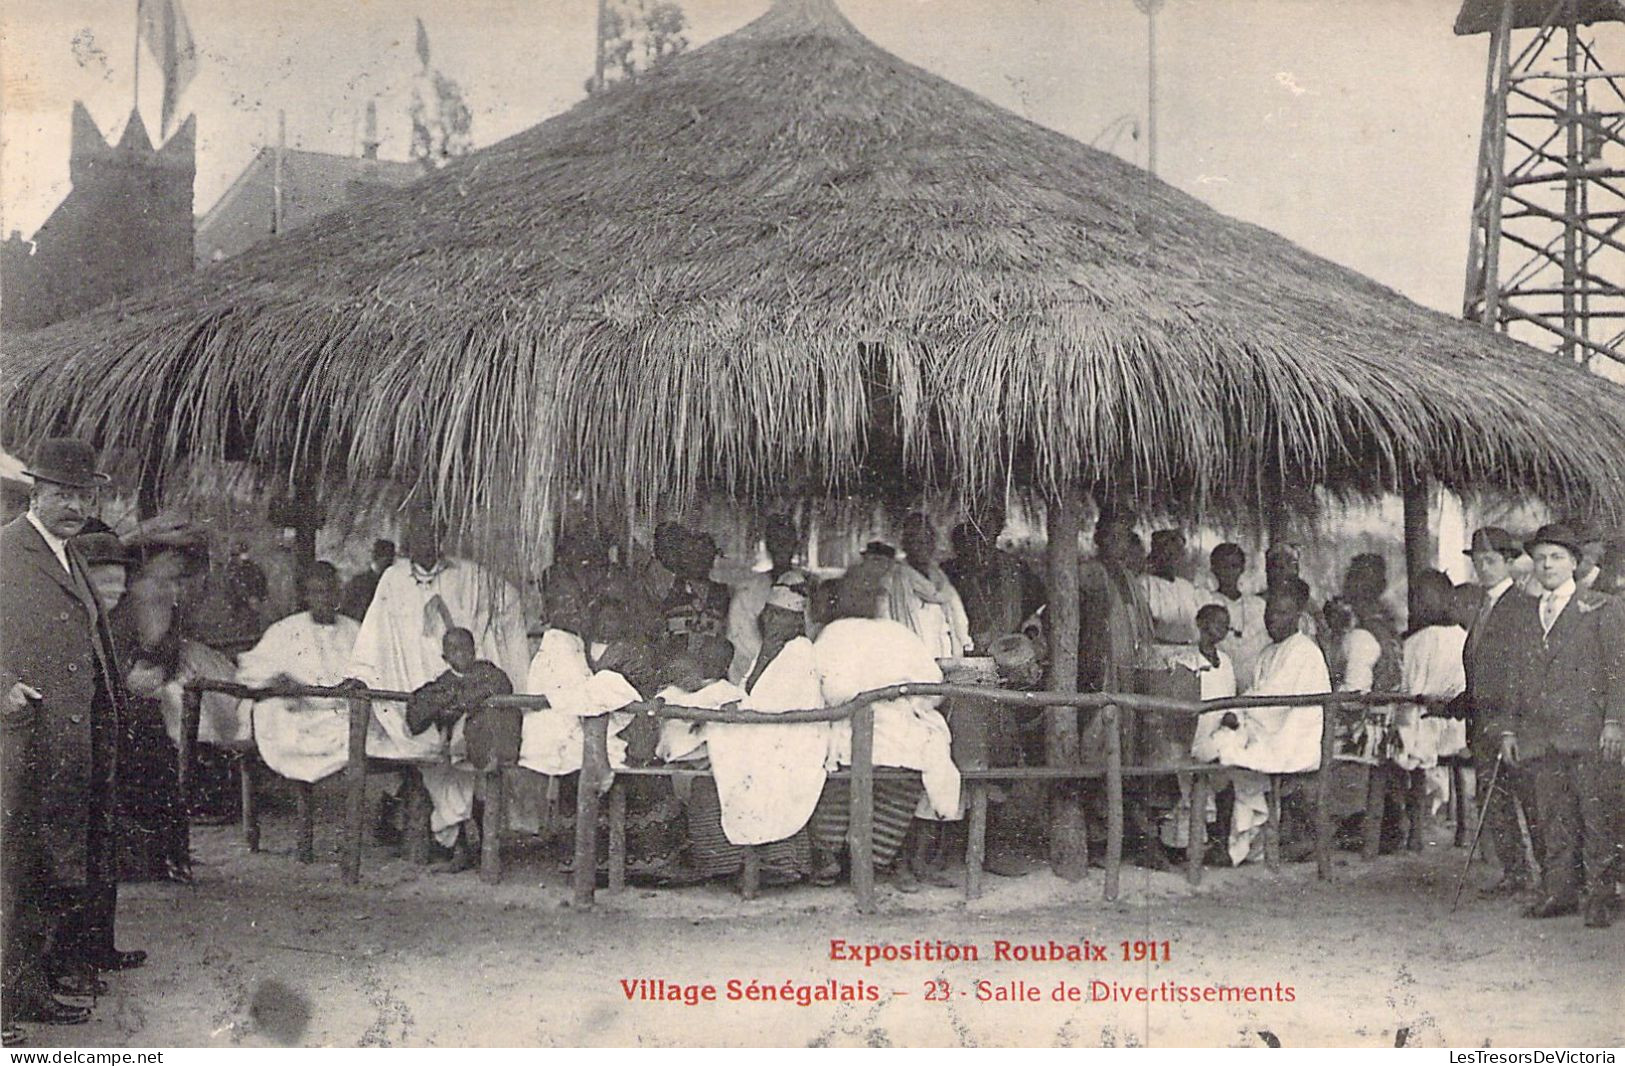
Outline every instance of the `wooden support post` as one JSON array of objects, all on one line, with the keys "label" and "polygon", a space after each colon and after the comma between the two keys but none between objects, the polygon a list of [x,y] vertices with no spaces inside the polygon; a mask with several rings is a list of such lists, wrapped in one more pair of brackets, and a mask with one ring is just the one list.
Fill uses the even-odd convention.
[{"label": "wooden support post", "polygon": [[1206,779],[1203,773],[1193,772],[1186,775],[1188,787],[1184,789],[1189,801],[1187,855],[1187,881],[1193,886],[1200,885],[1206,843],[1205,828]]},{"label": "wooden support post", "polygon": [[1362,825],[1363,835],[1362,859],[1366,861],[1376,860],[1380,853],[1381,827],[1386,803],[1387,781],[1387,766],[1378,762],[1368,768],[1366,802]]},{"label": "wooden support post", "polygon": [[1279,871],[1281,862],[1281,790],[1284,779],[1281,775],[1269,775],[1267,798],[1267,818],[1264,837],[1266,866],[1273,871]]},{"label": "wooden support post", "polygon": [[573,904],[579,908],[591,907],[594,899],[597,867],[596,834],[602,784],[607,773],[607,737],[608,719],[604,714],[583,720],[583,762],[578,781],[576,822],[575,865],[573,880]]},{"label": "wooden support post", "polygon": [[[849,852],[851,859],[851,878],[858,913],[873,913],[875,909],[875,882],[873,838],[874,816],[874,766],[873,762],[874,718],[873,705],[865,703],[851,715],[851,742],[850,815],[848,831]],[[900,853],[896,861],[908,862],[908,856]]]},{"label": "wooden support post", "polygon": [[626,832],[627,786],[623,780],[616,780],[609,791],[608,830],[608,891],[612,894],[618,894],[624,891],[626,882]]},{"label": "wooden support post", "polygon": [[483,883],[495,885],[501,882],[503,870],[502,849],[502,838],[506,823],[505,769],[499,764],[483,772],[484,805],[482,827],[480,878]]},{"label": "wooden support post", "polygon": [[241,824],[244,841],[250,854],[260,851],[260,828],[257,802],[256,761],[257,755],[253,750],[241,752],[238,759],[241,802]]},{"label": "wooden support post", "polygon": [[1405,811],[1407,819],[1407,849],[1413,852],[1422,851],[1425,846],[1424,838],[1426,791],[1425,776],[1422,770],[1404,771],[1405,789]]},{"label": "wooden support post", "polygon": [[183,690],[183,713],[178,748],[177,785],[179,816],[183,823],[188,823],[192,812],[191,797],[191,788],[195,772],[195,757],[197,738],[200,726],[202,692],[189,687]]},{"label": "wooden support post", "polygon": [[1417,477],[1405,483],[1402,494],[1404,535],[1408,596],[1408,616],[1414,619],[1418,613],[1416,590],[1416,580],[1420,573],[1433,565],[1434,555],[1428,520],[1431,496],[1431,482],[1425,477]]},{"label": "wooden support post", "polygon": [[314,806],[313,783],[303,781],[295,781],[294,786],[297,820],[295,853],[296,861],[305,864],[314,863]]},{"label": "wooden support post", "polygon": [[1323,719],[1319,768],[1316,774],[1316,833],[1315,850],[1318,880],[1330,880],[1333,837],[1333,822],[1331,806],[1331,776],[1334,763],[1336,728],[1343,708],[1340,704],[1332,703],[1324,706],[1322,712]]},{"label": "wooden support post", "polygon": [[365,698],[349,698],[349,716],[348,757],[344,773],[346,792],[346,820],[342,859],[342,878],[345,883],[354,884],[359,883],[362,850],[364,845],[366,822],[366,740],[371,717],[371,704]]},{"label": "wooden support post", "polygon": [[988,792],[986,783],[978,781],[969,784],[969,798],[966,858],[966,898],[970,900],[978,899],[982,895],[985,859],[988,804]]},{"label": "wooden support post", "polygon": [[[1081,521],[1080,492],[1068,486],[1047,502],[1047,554],[1049,605],[1047,621],[1050,649],[1050,692],[1071,693],[1077,692],[1079,628],[1080,624],[1079,599],[1078,544]],[[1087,825],[1077,782],[1056,782],[1051,791],[1050,863],[1056,875],[1070,882],[1082,881],[1087,874],[1088,857]],[[1049,709],[1046,718],[1046,763],[1052,767],[1075,767],[1081,762],[1077,707],[1062,706]]]},{"label": "wooden support post", "polygon": [[1102,711],[1107,750],[1107,831],[1104,898],[1111,902],[1118,897],[1121,866],[1124,822],[1122,761],[1122,745],[1119,710],[1115,705],[1107,705]]},{"label": "wooden support post", "polygon": [[759,896],[760,882],[760,853],[755,845],[748,845],[744,847],[743,864],[740,877],[740,893],[745,900],[754,900]]},{"label": "wooden support post", "polygon": [[433,838],[430,822],[432,812],[429,797],[417,767],[408,767],[403,776],[405,793],[404,798],[404,849],[406,861],[419,865],[428,865],[432,860],[432,848]]}]

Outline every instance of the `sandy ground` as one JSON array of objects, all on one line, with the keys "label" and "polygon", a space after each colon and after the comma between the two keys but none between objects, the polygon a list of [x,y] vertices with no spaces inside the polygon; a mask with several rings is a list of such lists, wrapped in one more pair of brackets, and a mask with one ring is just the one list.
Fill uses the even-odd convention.
[{"label": "sandy ground", "polygon": [[[339,821],[337,789],[324,786],[316,865],[294,863],[288,816],[267,816],[262,853],[248,854],[235,827],[195,829],[196,884],[127,886],[120,895],[119,946],[150,951],[146,968],[117,976],[88,1026],[30,1029],[32,1045],[90,1046],[814,1045],[1263,1046],[1274,1039],[1286,1046],[1618,1046],[1625,1041],[1625,922],[1605,931],[1583,929],[1576,918],[1529,922],[1508,902],[1480,902],[1470,889],[1458,913],[1448,911],[1461,856],[1439,826],[1427,851],[1365,862],[1340,854],[1333,882],[1317,882],[1313,865],[1209,871],[1195,890],[1178,875],[1125,867],[1121,899],[1105,904],[1098,868],[1081,884],[1064,883],[1043,870],[1015,880],[989,878],[987,895],[973,904],[945,887],[906,897],[883,888],[879,915],[859,916],[846,889],[770,889],[748,904],[723,885],[605,895],[590,913],[570,908],[567,881],[534,847],[519,847],[502,886],[483,886],[472,874],[439,877],[372,849],[359,888],[342,886],[335,863]],[[1089,1002],[1094,980],[1118,988],[1200,985],[1291,987],[1292,1002]],[[950,942],[977,946],[979,961],[836,962],[829,959],[832,937],[858,943]],[[876,1000],[810,1003],[727,1001],[728,981],[813,985],[833,979]],[[996,941],[1105,945],[1106,962],[995,961]],[[687,1004],[629,1000],[621,984],[642,978],[716,987],[717,1001]],[[1124,940],[1167,941],[1168,962],[1122,962]],[[1082,988],[1083,1003],[1053,999],[1062,984]],[[987,994],[1028,994],[1038,1001],[978,998],[979,981]],[[1495,870],[1480,861],[1472,883],[1488,884]]]}]

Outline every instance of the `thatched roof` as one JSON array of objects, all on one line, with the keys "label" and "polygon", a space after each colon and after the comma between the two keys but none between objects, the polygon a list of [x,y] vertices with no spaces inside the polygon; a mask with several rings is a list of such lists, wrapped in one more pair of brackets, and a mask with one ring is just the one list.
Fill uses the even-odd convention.
[{"label": "thatched roof", "polygon": [[402,190],[340,212],[196,277],[8,344],[5,400],[14,438],[66,424],[143,454],[220,456],[235,448],[277,464],[319,441],[329,475],[423,478],[454,522],[480,539],[522,547],[538,537],[566,490],[583,489],[601,508],[638,515],[680,507],[704,489],[746,496],[855,488],[879,467],[975,497],[1014,479],[1040,487],[1105,480],[1197,508],[1261,500],[1282,483],[1380,488],[1420,469],[1451,485],[1531,489],[1575,507],[1625,496],[1625,392],[1541,352],[1425,309],[1266,230],[1227,218],[1118,159],[1015,116],[874,46],[824,0],[782,0],[760,20]]}]

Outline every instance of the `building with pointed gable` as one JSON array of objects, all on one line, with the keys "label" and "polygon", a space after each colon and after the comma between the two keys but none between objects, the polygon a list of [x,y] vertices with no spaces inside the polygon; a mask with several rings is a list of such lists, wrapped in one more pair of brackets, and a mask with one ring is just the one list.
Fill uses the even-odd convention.
[{"label": "building with pointed gable", "polygon": [[193,188],[195,173],[195,119],[189,117],[163,146],[155,148],[139,113],[133,111],[117,144],[108,143],[82,102],[74,102],[70,156],[71,190],[29,241],[14,231],[0,248],[0,324],[9,329],[36,329],[131,293],[139,288],[190,273],[193,262]]}]

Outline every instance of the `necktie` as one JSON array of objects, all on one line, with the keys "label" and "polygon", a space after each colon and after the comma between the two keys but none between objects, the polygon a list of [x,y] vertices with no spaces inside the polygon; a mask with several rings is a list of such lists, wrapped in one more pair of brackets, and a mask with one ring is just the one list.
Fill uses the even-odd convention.
[{"label": "necktie", "polygon": [[1555,593],[1547,592],[1541,599],[1540,615],[1543,631],[1549,634],[1556,617],[1556,600]]}]

